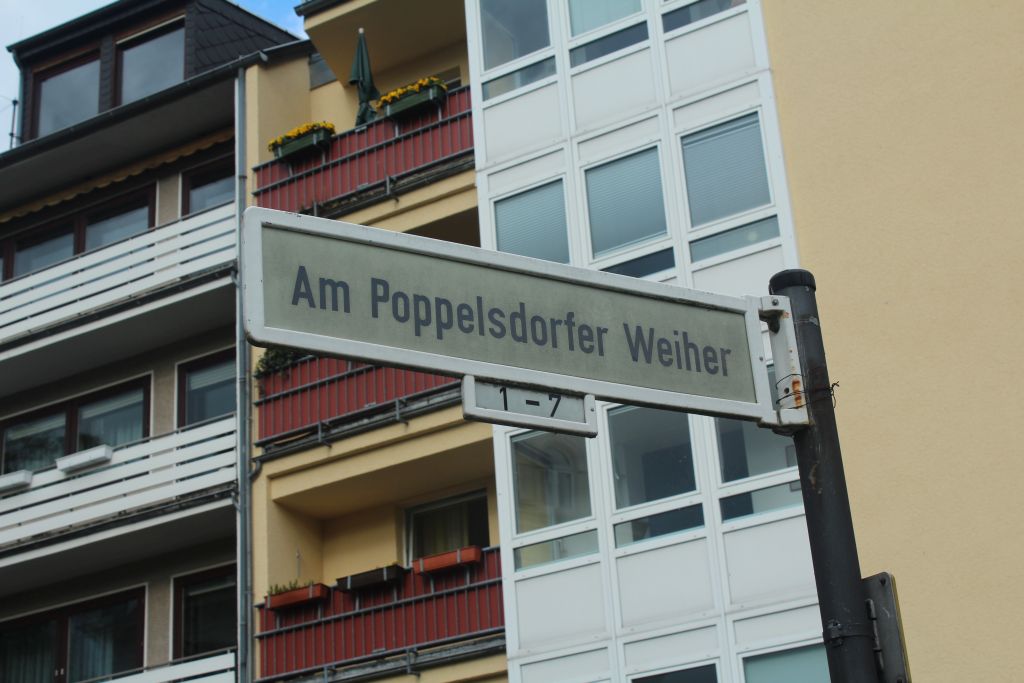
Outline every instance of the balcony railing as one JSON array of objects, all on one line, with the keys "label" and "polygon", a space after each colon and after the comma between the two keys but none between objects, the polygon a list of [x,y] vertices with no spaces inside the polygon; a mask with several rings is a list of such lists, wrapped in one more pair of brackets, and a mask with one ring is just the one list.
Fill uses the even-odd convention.
[{"label": "balcony railing", "polygon": [[234,204],[228,204],[76,257],[49,268],[0,284],[0,345],[49,327],[74,320],[86,313],[107,308],[214,268],[230,263],[235,256]]},{"label": "balcony railing", "polygon": [[389,187],[395,181],[472,153],[473,146],[470,93],[468,86],[450,91],[440,110],[430,109],[416,118],[404,119],[399,123],[387,118],[334,136],[323,154],[299,161],[283,160],[268,162],[257,167],[255,198],[258,206],[296,212],[316,212],[314,208],[364,191]]},{"label": "balcony railing", "polygon": [[257,442],[262,445],[270,441],[292,437],[314,429],[319,425],[355,420],[373,413],[388,410],[401,410],[401,406],[457,383],[457,379],[440,375],[369,365],[340,359],[311,358],[300,361],[283,371],[273,373],[261,379],[262,395],[256,402],[259,413],[259,434]]},{"label": "balcony railing", "polygon": [[98,683],[102,681],[112,681],[116,683],[172,683],[186,680],[190,683],[235,683],[235,653],[230,651],[210,656],[206,656],[177,661],[136,672],[112,677],[106,676],[81,682],[84,683]]},{"label": "balcony railing", "polygon": [[85,528],[108,520],[231,484],[235,481],[236,419],[232,416],[116,449],[107,464],[81,473],[67,474],[55,468],[36,473],[27,489],[0,498],[0,551],[52,534]]},{"label": "balcony railing", "polygon": [[349,593],[334,588],[328,602],[321,606],[306,606],[274,611],[260,605],[260,631],[258,635],[261,681],[279,680],[296,674],[309,673],[403,653],[415,649],[422,650],[479,637],[504,633],[500,557],[497,547],[484,550],[480,563],[434,575],[406,573],[399,585]]}]

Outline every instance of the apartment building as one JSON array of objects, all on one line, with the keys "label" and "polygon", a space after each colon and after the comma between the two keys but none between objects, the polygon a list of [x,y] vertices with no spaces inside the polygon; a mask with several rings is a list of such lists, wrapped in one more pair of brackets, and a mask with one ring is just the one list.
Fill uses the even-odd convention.
[{"label": "apartment building", "polygon": [[236,679],[237,609],[237,474],[240,441],[236,402],[238,367],[234,274],[239,197],[236,136],[239,69],[259,51],[295,41],[293,36],[227,2],[122,0],[9,46],[22,74],[20,144],[0,156],[0,679],[13,682],[134,681],[232,681]]}]

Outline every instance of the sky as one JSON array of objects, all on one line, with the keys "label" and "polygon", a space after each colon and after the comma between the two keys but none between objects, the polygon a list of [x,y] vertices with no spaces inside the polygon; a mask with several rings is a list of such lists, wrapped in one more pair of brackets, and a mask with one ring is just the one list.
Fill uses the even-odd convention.
[{"label": "sky", "polygon": [[[11,100],[18,97],[19,87],[19,72],[6,46],[42,32],[108,4],[112,0],[0,0],[0,151],[6,150],[11,118]],[[234,0],[236,4],[300,37],[305,37],[301,19],[292,10],[301,0]]]}]

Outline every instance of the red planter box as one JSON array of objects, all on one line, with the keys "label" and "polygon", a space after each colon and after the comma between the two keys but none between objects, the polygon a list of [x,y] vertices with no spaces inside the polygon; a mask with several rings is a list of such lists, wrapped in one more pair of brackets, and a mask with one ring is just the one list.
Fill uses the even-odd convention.
[{"label": "red planter box", "polygon": [[470,546],[461,549],[424,557],[414,560],[412,567],[415,574],[422,574],[442,571],[481,561],[482,553],[479,546]]},{"label": "red planter box", "polygon": [[278,610],[313,603],[326,602],[330,596],[330,589],[322,583],[315,583],[311,585],[267,596],[265,606],[272,610]]}]

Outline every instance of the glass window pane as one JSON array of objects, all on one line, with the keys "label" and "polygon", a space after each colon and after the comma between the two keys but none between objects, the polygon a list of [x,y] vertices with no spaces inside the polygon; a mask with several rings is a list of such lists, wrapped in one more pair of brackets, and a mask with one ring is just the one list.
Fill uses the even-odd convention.
[{"label": "glass window pane", "polygon": [[695,490],[696,486],[688,420],[686,415],[678,412],[638,407],[622,407],[609,412],[609,432],[617,509],[665,498]]},{"label": "glass window pane", "polygon": [[542,432],[535,432],[512,437],[513,472],[515,495],[517,532],[522,533],[590,516],[589,479],[584,437]]},{"label": "glass window pane", "polygon": [[57,661],[57,624],[53,621],[43,621],[38,623],[9,625],[0,631],[0,680],[27,683],[52,683]]},{"label": "glass window pane", "polygon": [[552,75],[556,72],[554,58],[549,58],[483,83],[483,99],[487,100],[504,94]]},{"label": "glass window pane", "polygon": [[790,467],[796,466],[795,448],[792,438],[776,434],[751,422],[722,418],[717,418],[716,423],[720,462],[723,482],[729,482]]},{"label": "glass window pane", "polygon": [[640,11],[641,7],[641,0],[569,0],[569,8],[571,31],[574,36],[599,27]]},{"label": "glass window pane", "polygon": [[623,246],[664,234],[667,230],[663,201],[657,148],[652,148],[591,169],[586,172],[587,197],[593,255],[596,257]]},{"label": "glass window pane", "polygon": [[182,656],[189,656],[234,647],[236,643],[236,583],[234,573],[201,581],[191,582],[182,589]]},{"label": "glass window pane", "polygon": [[549,45],[549,38],[546,8],[546,0],[481,0],[480,5],[481,12],[484,61],[484,69],[490,69],[543,48]]},{"label": "glass window pane", "polygon": [[826,683],[830,681],[826,654],[822,645],[814,645],[791,650],[750,657],[744,660],[744,672],[746,683]]},{"label": "glass window pane", "polygon": [[193,424],[233,412],[235,408],[235,360],[231,358],[215,364],[188,372],[186,378],[186,411],[185,424]]},{"label": "glass window pane", "polygon": [[562,181],[559,180],[499,201],[495,203],[495,218],[498,250],[505,252],[568,264],[569,258],[566,213]]},{"label": "glass window pane", "polygon": [[142,667],[142,635],[140,627],[140,600],[133,598],[126,601],[73,614],[68,619],[68,679],[70,683]]},{"label": "glass window pane", "polygon": [[99,63],[97,59],[50,76],[41,82],[39,92],[37,135],[41,136],[72,125],[98,114],[99,98]]},{"label": "glass window pane", "polygon": [[146,231],[149,227],[149,206],[145,205],[113,215],[89,221],[86,227],[85,248],[89,250],[108,245]]},{"label": "glass window pane", "polygon": [[514,552],[514,556],[516,569],[522,569],[560,560],[569,559],[595,553],[598,549],[598,539],[596,530],[591,530],[552,540],[516,548]]},{"label": "glass window pane", "polygon": [[22,246],[17,246],[14,258],[13,276],[16,277],[45,268],[70,258],[74,255],[74,237],[72,233],[68,232],[43,241],[37,242]]},{"label": "glass window pane", "polygon": [[668,32],[701,20],[734,7],[745,4],[745,0],[698,0],[698,1],[663,15],[664,32]]},{"label": "glass window pane", "polygon": [[799,482],[789,482],[782,484],[723,498],[720,501],[723,521],[730,520],[759,513],[802,505],[802,494]]},{"label": "glass window pane", "polygon": [[617,548],[643,540],[704,526],[703,509],[701,505],[694,505],[683,508],[647,516],[614,525],[615,544]]},{"label": "glass window pane", "polygon": [[682,144],[686,184],[692,225],[697,226],[771,202],[758,118],[757,114],[751,114],[683,138]]},{"label": "glass window pane", "polygon": [[602,37],[584,45],[574,48],[570,52],[570,64],[574,67],[599,58],[643,41],[648,38],[647,23],[641,23]]},{"label": "glass window pane", "polygon": [[3,453],[3,472],[11,472],[21,470],[38,471],[52,466],[56,458],[65,455],[66,417],[64,411],[41,417],[33,418],[11,424],[4,430]]},{"label": "glass window pane", "polygon": [[634,683],[717,683],[717,675],[715,665],[711,664],[693,668],[634,679]]},{"label": "glass window pane", "polygon": [[603,269],[604,271],[638,278],[670,269],[674,267],[674,259],[673,250],[669,248],[634,259],[629,260]]},{"label": "glass window pane", "polygon": [[412,542],[412,558],[418,558],[458,549],[473,545],[483,547],[489,546],[489,533],[486,497],[480,496],[422,510],[416,510],[411,513]]},{"label": "glass window pane", "polygon": [[777,217],[774,216],[726,231],[692,242],[690,246],[692,260],[696,262],[778,237],[779,229]]},{"label": "glass window pane", "polygon": [[144,434],[144,392],[142,388],[137,388],[82,405],[78,412],[78,432],[77,449],[82,450],[104,444],[114,447],[142,439]]},{"label": "glass window pane", "polygon": [[197,213],[213,207],[222,205],[232,201],[235,195],[235,181],[232,169],[227,169],[222,176],[198,176],[192,179],[194,183],[189,190],[188,207],[189,213]]},{"label": "glass window pane", "polygon": [[164,89],[182,81],[184,77],[184,28],[180,27],[148,40],[125,48],[121,53],[121,104],[128,103]]}]

